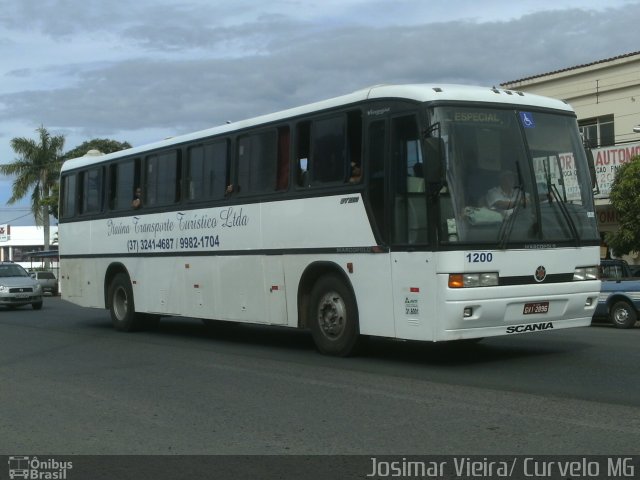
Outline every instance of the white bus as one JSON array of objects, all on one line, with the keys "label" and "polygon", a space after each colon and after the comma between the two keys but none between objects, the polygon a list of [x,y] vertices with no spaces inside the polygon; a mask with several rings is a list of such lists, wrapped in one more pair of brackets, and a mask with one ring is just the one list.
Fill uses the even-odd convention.
[{"label": "white bus", "polygon": [[[340,97],[101,156],[86,156],[65,162],[61,172],[59,239],[62,298],[85,307],[108,308],[116,330],[137,331],[164,316],[269,324],[309,329],[320,352],[348,356],[363,335],[427,341],[449,341],[589,325],[598,297],[599,237],[594,209],[591,173],[572,109],[562,101],[501,89],[446,85],[376,86]],[[137,188],[141,205],[131,203]]]}]

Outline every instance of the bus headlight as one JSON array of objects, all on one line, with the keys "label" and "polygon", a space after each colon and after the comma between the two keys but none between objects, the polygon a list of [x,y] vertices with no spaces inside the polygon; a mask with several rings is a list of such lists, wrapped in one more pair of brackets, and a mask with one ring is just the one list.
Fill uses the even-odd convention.
[{"label": "bus headlight", "polygon": [[585,267],[577,267],[574,272],[573,281],[593,280],[597,280],[599,277],[599,270],[597,266],[589,266]]},{"label": "bus headlight", "polygon": [[484,272],[480,273],[449,274],[448,284],[449,288],[469,288],[480,287],[497,286],[499,283],[499,277],[497,272]]}]

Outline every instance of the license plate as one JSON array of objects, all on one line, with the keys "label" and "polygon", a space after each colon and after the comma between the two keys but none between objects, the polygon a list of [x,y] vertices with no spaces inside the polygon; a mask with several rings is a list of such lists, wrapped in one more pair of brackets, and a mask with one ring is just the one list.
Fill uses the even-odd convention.
[{"label": "license plate", "polygon": [[30,294],[28,293],[19,293],[14,295],[15,298],[26,298],[30,297]]},{"label": "license plate", "polygon": [[544,314],[548,313],[549,307],[549,301],[543,302],[537,302],[527,303],[524,305],[523,312],[524,315],[533,314]]}]

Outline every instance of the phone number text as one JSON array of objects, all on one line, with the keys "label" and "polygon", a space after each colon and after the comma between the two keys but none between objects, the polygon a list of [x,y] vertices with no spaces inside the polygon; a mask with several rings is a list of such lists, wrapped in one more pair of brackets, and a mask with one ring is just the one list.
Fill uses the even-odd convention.
[{"label": "phone number text", "polygon": [[219,236],[215,235],[205,236],[197,236],[173,238],[127,240],[127,252],[135,252],[165,251],[191,249],[197,249],[216,248],[220,246]]}]

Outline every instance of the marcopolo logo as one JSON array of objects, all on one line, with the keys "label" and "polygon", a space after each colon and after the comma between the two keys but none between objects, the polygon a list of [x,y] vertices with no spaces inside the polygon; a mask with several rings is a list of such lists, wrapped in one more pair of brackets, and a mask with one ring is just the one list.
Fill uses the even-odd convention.
[{"label": "marcopolo logo", "polygon": [[67,479],[67,471],[73,468],[71,461],[59,461],[50,458],[42,460],[37,457],[21,456],[10,456],[8,461],[9,473],[9,479],[61,480]]}]

